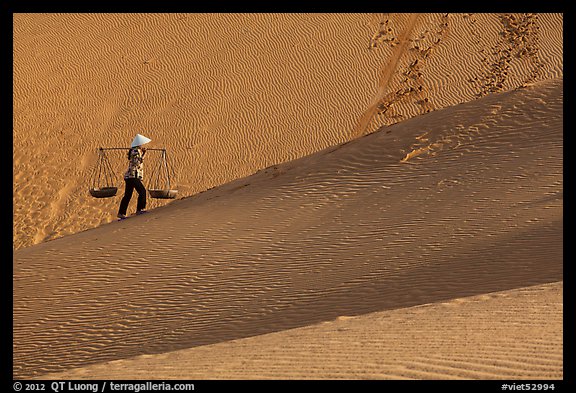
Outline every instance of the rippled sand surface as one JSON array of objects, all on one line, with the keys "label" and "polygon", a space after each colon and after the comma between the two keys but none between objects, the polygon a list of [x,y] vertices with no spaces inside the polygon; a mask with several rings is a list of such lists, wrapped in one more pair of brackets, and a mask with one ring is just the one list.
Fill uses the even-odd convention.
[{"label": "rippled sand surface", "polygon": [[[562,16],[554,14],[225,14],[27,14],[14,17],[14,158],[13,357],[15,378],[85,379],[373,379],[563,379],[563,123]],[[149,213],[122,221],[114,221],[121,193],[112,199],[91,199],[87,188],[97,146],[127,145],[137,131],[154,139],[150,147],[166,147],[177,174],[178,199],[168,202],[149,198]],[[124,157],[109,155],[121,185]],[[151,151],[146,172],[156,163]]]}]

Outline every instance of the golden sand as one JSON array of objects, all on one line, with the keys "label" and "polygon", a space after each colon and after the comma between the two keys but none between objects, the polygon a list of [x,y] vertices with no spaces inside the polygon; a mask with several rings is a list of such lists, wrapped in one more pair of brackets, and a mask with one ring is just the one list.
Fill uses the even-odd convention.
[{"label": "golden sand", "polygon": [[[563,109],[563,18],[561,14],[22,14],[14,16],[14,262],[14,377],[114,379],[319,379],[334,378],[421,379],[562,379]],[[120,192],[115,198],[93,199],[88,192],[98,147],[127,146],[137,132],[151,138],[150,148],[167,148],[179,195],[175,201],[148,199],[148,214],[116,223],[126,161],[122,151],[108,152]],[[159,156],[151,151],[145,164],[148,177]]]}]

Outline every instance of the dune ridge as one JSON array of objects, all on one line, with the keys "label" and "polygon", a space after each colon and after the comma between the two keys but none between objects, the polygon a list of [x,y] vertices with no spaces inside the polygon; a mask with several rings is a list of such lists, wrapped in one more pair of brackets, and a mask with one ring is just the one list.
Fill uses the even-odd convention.
[{"label": "dune ridge", "polygon": [[259,336],[150,356],[146,355],[40,376],[39,379],[148,379],[151,374],[158,379],[385,379],[403,380],[408,379],[562,379],[562,296],[563,282],[548,284],[451,300],[444,302],[369,314],[354,317],[341,316],[333,320],[310,326]]},{"label": "dune ridge", "polygon": [[[302,158],[265,168],[257,173],[122,222],[117,222],[14,251],[14,374],[21,379],[102,363],[187,349],[202,351],[224,342],[317,324],[334,319],[422,305],[458,302],[461,298],[517,289],[562,281],[563,225],[562,160],[563,80],[555,78],[516,90],[490,94],[473,101],[415,117],[362,137]],[[544,298],[535,297],[533,310],[519,294],[518,310],[536,312],[549,301],[554,306],[546,311],[557,315],[550,327],[537,318],[525,329],[545,332],[523,350],[504,353],[489,345],[484,356],[465,371],[454,371],[463,366],[458,354],[408,360],[403,372],[385,367],[379,377],[448,378],[555,378],[561,375],[561,333],[550,341],[551,331],[561,329],[559,283]],[[516,337],[517,318],[512,318],[499,327]],[[253,377],[292,376],[288,373],[253,373]],[[534,363],[519,367],[517,359],[527,357]],[[463,319],[462,330],[478,321]],[[540,357],[532,357],[536,347],[542,350]],[[139,375],[127,368],[126,375]]]}]

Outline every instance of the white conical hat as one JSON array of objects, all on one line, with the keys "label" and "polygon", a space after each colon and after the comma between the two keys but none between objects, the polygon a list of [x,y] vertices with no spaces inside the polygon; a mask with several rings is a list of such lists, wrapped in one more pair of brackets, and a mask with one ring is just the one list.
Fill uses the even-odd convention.
[{"label": "white conical hat", "polygon": [[137,134],[133,140],[131,146],[131,147],[140,146],[150,142],[152,140],[140,134]]}]

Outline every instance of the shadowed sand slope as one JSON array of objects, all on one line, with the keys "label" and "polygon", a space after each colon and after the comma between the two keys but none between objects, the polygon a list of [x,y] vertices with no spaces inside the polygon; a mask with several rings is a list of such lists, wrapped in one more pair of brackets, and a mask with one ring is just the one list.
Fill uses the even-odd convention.
[{"label": "shadowed sand slope", "polygon": [[[127,146],[137,132],[154,139],[151,147],[166,147],[174,165],[179,196],[187,196],[252,174],[268,166],[294,160],[389,125],[433,111],[542,80],[563,76],[563,14],[230,14],[140,14],[18,14],[14,15],[13,152],[14,250],[101,225],[114,220],[122,193],[111,199],[91,199],[88,189],[98,146]],[[114,151],[110,155],[118,187],[123,187],[122,175],[126,165],[123,154]],[[149,199],[149,208],[166,205],[166,201]],[[155,166],[157,156],[150,154],[146,164],[148,169]]]},{"label": "shadowed sand slope", "polygon": [[[555,79],[419,116],[342,145],[331,147],[313,155],[265,169],[248,177],[154,210],[150,213],[15,251],[14,258],[14,374],[20,378],[147,354],[156,354],[300,327],[347,316],[415,306],[562,280],[563,202],[562,173],[562,79]],[[545,350],[557,354],[558,340],[540,343]],[[503,353],[497,352],[482,355],[497,360]],[[438,356],[437,368],[451,360]],[[472,316],[466,326],[477,324]]]},{"label": "shadowed sand slope", "polygon": [[375,379],[563,379],[562,315],[563,311],[562,292],[564,283],[560,282],[451,300],[444,302],[368,314],[356,317],[342,316],[334,320],[302,328],[156,355],[144,355],[41,376],[42,379],[149,379],[151,375],[158,379],[314,379],[322,378]]}]

